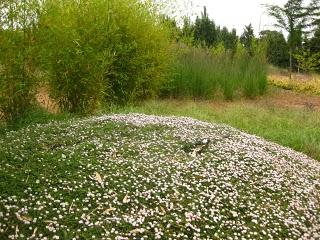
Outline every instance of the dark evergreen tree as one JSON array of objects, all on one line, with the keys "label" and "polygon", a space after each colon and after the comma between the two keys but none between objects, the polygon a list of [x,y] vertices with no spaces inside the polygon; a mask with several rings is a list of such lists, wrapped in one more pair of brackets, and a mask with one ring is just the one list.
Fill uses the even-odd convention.
[{"label": "dark evergreen tree", "polygon": [[232,51],[234,54],[235,52],[237,47],[238,39],[237,33],[235,28],[233,28],[229,34],[227,40],[225,41],[225,45],[226,49],[228,49]]},{"label": "dark evergreen tree", "polygon": [[316,52],[320,52],[320,24],[319,24],[313,36],[310,40],[309,43],[310,51],[316,53]]},{"label": "dark evergreen tree", "polygon": [[308,12],[309,10],[310,14],[310,20],[309,24],[312,30],[317,30],[318,26],[320,26],[320,0],[312,0],[309,6]]},{"label": "dark evergreen tree", "polygon": [[214,21],[210,20],[209,16],[208,16],[206,7],[204,7],[204,10],[200,18],[198,16],[196,19],[194,27],[194,39],[198,44],[199,42],[202,46],[213,47],[217,40],[216,27]]},{"label": "dark evergreen tree", "polygon": [[237,51],[236,50],[238,39],[238,37],[236,33],[236,29],[232,29],[231,33],[226,27],[223,27],[221,30],[219,26],[217,29],[218,40],[217,41],[218,43],[222,42],[226,50],[230,50],[233,52]]},{"label": "dark evergreen tree", "polygon": [[264,41],[266,44],[266,51],[268,62],[276,66],[283,67],[288,67],[289,53],[289,48],[284,36],[281,32],[275,31],[265,30],[267,31],[262,31],[260,34],[260,41]]},{"label": "dark evergreen tree", "polygon": [[242,45],[246,48],[250,55],[253,55],[253,44],[255,37],[253,28],[251,23],[247,26],[245,26],[244,31],[240,38],[240,41]]},{"label": "dark evergreen tree", "polygon": [[181,37],[183,41],[187,41],[187,43],[193,42],[194,38],[194,25],[188,17],[184,17],[183,20],[183,26],[181,32]]}]

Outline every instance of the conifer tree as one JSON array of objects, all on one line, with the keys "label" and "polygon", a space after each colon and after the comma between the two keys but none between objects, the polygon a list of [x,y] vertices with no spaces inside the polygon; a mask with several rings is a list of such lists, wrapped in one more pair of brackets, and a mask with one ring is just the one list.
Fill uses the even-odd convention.
[{"label": "conifer tree", "polygon": [[251,23],[245,27],[244,31],[240,38],[240,41],[247,50],[251,56],[253,53],[253,43],[255,38],[254,33],[254,31]]}]

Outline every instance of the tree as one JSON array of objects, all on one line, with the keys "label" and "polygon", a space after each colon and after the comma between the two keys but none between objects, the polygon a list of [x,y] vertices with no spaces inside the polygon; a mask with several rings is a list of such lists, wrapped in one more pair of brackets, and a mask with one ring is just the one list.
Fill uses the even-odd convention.
[{"label": "tree", "polygon": [[313,53],[308,50],[308,49],[306,50],[302,50],[299,54],[298,52],[295,56],[297,60],[300,69],[307,71],[319,71],[320,69],[320,52]]},{"label": "tree", "polygon": [[288,45],[283,34],[281,32],[275,31],[265,30],[267,31],[262,31],[260,34],[260,41],[265,42],[266,44],[266,50],[267,58],[269,63],[280,67],[288,67],[289,53]]},{"label": "tree", "polygon": [[320,24],[318,27],[314,29],[314,33],[312,37],[305,42],[302,50],[295,55],[296,58],[300,68],[306,71],[320,71]]},{"label": "tree", "polygon": [[226,27],[223,27],[221,31],[220,28],[221,27],[217,28],[218,41],[216,42],[222,42],[226,50],[230,50],[234,53],[236,50],[238,41],[238,37],[236,33],[236,29],[232,29],[231,33]]},{"label": "tree", "polygon": [[214,21],[210,20],[209,16],[208,16],[206,7],[204,7],[204,10],[202,14],[201,13],[201,18],[197,17],[195,22],[194,31],[194,38],[196,42],[198,42],[203,45],[208,47],[212,47],[215,43],[217,39],[216,27]]},{"label": "tree", "polygon": [[312,0],[309,6],[310,17],[310,21],[309,26],[310,26],[312,30],[316,30],[319,25],[320,27],[320,0]]},{"label": "tree", "polygon": [[309,41],[308,43],[310,48],[310,51],[313,52],[320,52],[320,24],[319,24],[313,36]]},{"label": "tree", "polygon": [[189,17],[184,17],[183,20],[183,26],[181,32],[181,40],[185,43],[191,45],[193,43],[194,37],[194,25],[191,21]]},{"label": "tree", "polygon": [[180,38],[182,35],[181,29],[178,26],[177,21],[173,18],[167,15],[159,15],[160,19],[165,26],[167,26],[170,31],[170,39],[177,42],[181,39]]},{"label": "tree", "polygon": [[[310,18],[312,11],[316,11],[310,6],[305,6],[303,0],[288,0],[288,2],[282,7],[275,5],[265,5],[270,16],[274,17],[277,22],[275,26],[284,30],[289,33],[288,39],[289,51],[290,80],[292,75],[293,61],[293,55],[302,40],[301,41],[303,31],[308,25],[308,19]],[[319,1],[315,0],[313,1]]]},{"label": "tree", "polygon": [[242,43],[245,48],[246,48],[250,55],[253,55],[253,42],[255,38],[254,33],[254,32],[251,22],[247,27],[246,25],[243,33],[240,38],[241,45]]}]

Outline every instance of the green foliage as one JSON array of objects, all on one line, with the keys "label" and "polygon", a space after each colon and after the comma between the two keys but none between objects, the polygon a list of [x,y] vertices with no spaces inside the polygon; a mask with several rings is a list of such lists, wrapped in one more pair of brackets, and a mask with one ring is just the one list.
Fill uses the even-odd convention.
[{"label": "green foliage", "polygon": [[250,98],[253,98],[265,92],[267,83],[266,76],[266,65],[263,48],[258,45],[254,47],[255,51],[254,56],[250,56],[242,45],[238,44],[235,54],[225,49],[224,44],[220,43],[218,46],[212,49],[190,48],[180,44],[180,56],[173,79],[167,87],[165,93],[174,97],[189,97],[211,99],[222,93],[226,99],[231,100],[237,95],[243,95]]},{"label": "green foliage", "polygon": [[270,16],[274,17],[277,21],[276,26],[285,30],[291,35],[291,44],[288,45],[293,44],[295,40],[294,37],[295,32],[299,31],[307,26],[308,19],[311,14],[310,8],[311,4],[305,7],[304,0],[288,0],[286,4],[282,7],[275,5],[266,5],[267,10]]},{"label": "green foliage", "polygon": [[186,44],[191,46],[193,44],[194,40],[194,25],[188,17],[184,17],[183,20],[183,26],[181,32],[181,41],[179,42],[182,42]]},{"label": "green foliage", "polygon": [[75,0],[61,1],[46,0],[39,24],[41,31],[39,37],[43,45],[42,53],[44,65],[49,73],[50,79],[49,83],[52,95],[59,104],[61,109],[72,112],[91,112],[98,108],[104,101],[122,103],[146,98],[155,95],[165,78],[171,58],[170,43],[170,33],[166,25],[154,12],[151,5],[144,4],[135,0],[93,0],[79,1]]},{"label": "green foliage", "polygon": [[172,49],[170,37],[170,32],[166,24],[162,24],[162,22],[152,8],[148,8],[139,1],[135,0],[122,0],[120,1],[114,1],[111,5],[112,14],[110,17],[116,27],[111,34],[113,38],[109,44],[115,56],[109,80],[112,92],[110,99],[118,103],[123,103],[141,100],[157,95],[158,91],[166,79],[169,72],[171,63],[174,58],[172,55]]},{"label": "green foliage", "polygon": [[310,3],[307,7],[304,0],[288,0],[286,4],[282,7],[275,5],[266,5],[267,10],[270,16],[272,16],[277,22],[275,26],[288,32],[289,36],[288,37],[289,55],[290,65],[290,79],[293,66],[293,56],[298,50],[298,49],[302,47],[302,35],[306,30],[310,23],[310,20],[314,14],[313,6],[312,5],[314,1]]},{"label": "green foliage", "polygon": [[206,7],[204,7],[204,10],[202,14],[201,13],[201,18],[197,17],[197,18],[194,25],[194,39],[196,43],[200,43],[203,47],[211,47],[216,43],[217,39],[216,27],[214,21],[210,19],[207,13]]},{"label": "green foliage", "polygon": [[313,36],[310,38],[305,40],[304,45],[303,43],[303,48],[298,51],[295,55],[299,68],[305,71],[310,72],[320,72],[320,24],[315,30]]},{"label": "green foliage", "polygon": [[320,0],[312,0],[308,8],[308,9],[310,13],[310,19],[309,26],[314,27],[315,29],[319,28],[320,24]]},{"label": "green foliage", "polygon": [[232,29],[229,33],[229,30],[225,27],[223,27],[221,31],[219,27],[218,28],[217,30],[218,34],[218,42],[222,42],[224,45],[225,49],[230,50],[231,50],[233,54],[236,50],[238,41],[238,37],[236,31],[236,29]]},{"label": "green foliage", "polygon": [[246,25],[243,33],[240,38],[240,41],[247,50],[251,56],[253,53],[253,43],[255,39],[254,31],[251,23],[247,27]]},{"label": "green foliage", "polygon": [[111,51],[106,42],[106,36],[111,34],[109,21],[107,7],[104,1],[53,1],[49,0],[45,2],[43,13],[40,18],[39,26],[40,30],[39,39],[41,40],[43,49],[42,54],[44,65],[50,76],[49,81],[50,91],[52,96],[59,104],[61,110],[73,112],[90,112],[96,109],[103,99],[108,86],[106,79],[111,70],[111,65],[113,61],[113,57]]},{"label": "green foliage", "polygon": [[200,18],[198,15],[194,23],[188,18],[183,18],[183,26],[181,30],[181,35],[180,42],[184,43],[191,46],[200,46],[204,48],[211,48],[216,46],[223,42],[225,49],[230,50],[234,53],[237,46],[238,38],[235,28],[230,31],[225,27],[221,28],[215,24],[213,20],[210,19],[205,6],[204,11],[202,12]]},{"label": "green foliage", "polygon": [[320,69],[320,52],[312,53],[308,50],[304,50],[306,51],[300,51],[299,53],[295,54],[295,57],[297,60],[299,68],[300,68],[305,71],[311,71],[309,72],[315,71],[319,71]]},{"label": "green foliage", "polygon": [[265,53],[266,52],[264,43],[258,43],[254,41],[251,48],[252,48],[250,53],[247,48],[245,52],[244,49],[240,50],[242,47],[240,44],[238,47],[237,53],[241,55],[236,56],[236,62],[238,66],[237,70],[238,74],[239,82],[243,84],[240,87],[247,98],[254,98],[260,95],[262,95],[266,92],[267,84],[266,58]]},{"label": "green foliage", "polygon": [[313,36],[308,43],[308,45],[310,49],[310,51],[315,52],[320,52],[320,22],[319,25],[316,29]]},{"label": "green foliage", "polygon": [[[0,11],[1,15],[0,24],[0,118],[4,118],[8,122],[12,122],[23,116],[30,108],[33,102],[34,96],[34,88],[36,83],[35,78],[35,72],[36,68],[35,64],[34,39],[34,35],[35,6],[33,1],[20,1],[12,0],[10,1],[5,1],[0,3]],[[31,14],[34,18],[28,18]]]},{"label": "green foliage", "polygon": [[169,31],[170,31],[170,38],[171,40],[176,42],[180,41],[181,35],[181,30],[178,26],[177,21],[173,18],[170,17],[166,15],[161,15],[160,17],[163,24],[167,26]]},{"label": "green foliage", "polygon": [[281,32],[275,31],[265,30],[267,31],[262,31],[260,34],[260,40],[266,44],[266,50],[267,58],[269,63],[276,66],[285,68],[288,67],[289,57],[289,48],[284,36]]},{"label": "green foliage", "polygon": [[210,50],[206,49],[191,47],[189,48],[183,45],[180,45],[180,56],[172,80],[167,88],[167,94],[176,97],[180,97],[182,96],[187,97],[212,98],[215,92],[218,85],[217,79],[213,73],[215,69],[213,67],[215,63],[211,57]]}]

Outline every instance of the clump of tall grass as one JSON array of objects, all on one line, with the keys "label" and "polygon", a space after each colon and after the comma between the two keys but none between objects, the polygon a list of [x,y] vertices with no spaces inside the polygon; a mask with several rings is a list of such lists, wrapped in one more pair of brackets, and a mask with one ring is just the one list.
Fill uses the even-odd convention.
[{"label": "clump of tall grass", "polygon": [[111,35],[108,17],[108,9],[105,1],[61,1],[45,0],[43,6],[43,10],[38,22],[39,30],[38,38],[41,45],[41,50],[42,67],[44,71],[48,73],[48,84],[50,88],[50,94],[57,103],[62,111],[86,113],[94,111],[101,103],[108,87],[107,77],[110,72],[111,65],[113,61],[113,55],[110,48],[107,44],[107,36]]},{"label": "clump of tall grass", "polygon": [[42,13],[39,19],[39,38],[42,45],[42,57],[45,68],[49,75],[49,83],[51,95],[58,103],[61,109],[70,112],[91,112],[106,102],[125,103],[139,99],[147,98],[156,94],[165,77],[171,57],[169,33],[166,26],[162,25],[159,17],[153,10],[152,5],[136,0],[89,0],[83,1],[71,0],[65,1],[45,0]]},{"label": "clump of tall grass", "polygon": [[235,53],[225,50],[222,44],[221,44],[212,49],[206,49],[194,47],[190,47],[179,45],[180,52],[178,61],[172,79],[167,88],[167,94],[176,97],[188,97],[209,99],[213,98],[222,93],[225,99],[231,100],[236,96],[244,96],[249,98],[253,98],[264,93],[266,89],[267,84],[266,67],[266,63],[263,50],[258,46],[256,47],[255,54],[252,56],[239,44]]},{"label": "clump of tall grass", "polygon": [[4,119],[8,122],[13,122],[22,117],[32,106],[35,94],[34,90],[36,85],[35,71],[36,67],[34,41],[33,34],[35,30],[34,25],[35,17],[33,18],[27,17],[30,16],[36,16],[34,9],[30,6],[32,1],[30,1],[30,5],[26,5],[22,1],[14,0],[12,1],[8,1],[0,2],[0,11],[1,15],[0,22],[0,118]]}]

